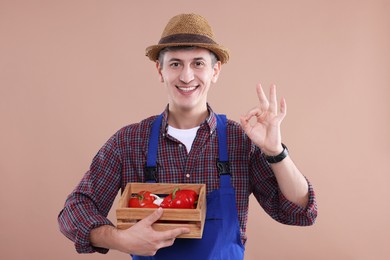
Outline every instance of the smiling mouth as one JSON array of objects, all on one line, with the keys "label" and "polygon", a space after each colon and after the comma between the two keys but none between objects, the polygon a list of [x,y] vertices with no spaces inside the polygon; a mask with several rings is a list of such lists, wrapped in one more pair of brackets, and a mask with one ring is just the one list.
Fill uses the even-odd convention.
[{"label": "smiling mouth", "polygon": [[181,91],[185,92],[189,92],[194,90],[200,86],[186,87],[182,87],[176,86],[176,88],[177,88]]}]

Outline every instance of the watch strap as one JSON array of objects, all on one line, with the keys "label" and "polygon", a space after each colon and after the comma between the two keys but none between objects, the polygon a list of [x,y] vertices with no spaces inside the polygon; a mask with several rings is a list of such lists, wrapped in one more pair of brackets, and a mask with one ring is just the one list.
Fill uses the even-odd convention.
[{"label": "watch strap", "polygon": [[282,142],[283,151],[279,154],[275,156],[271,156],[265,155],[265,160],[266,158],[267,162],[271,164],[280,162],[288,156],[288,149]]}]

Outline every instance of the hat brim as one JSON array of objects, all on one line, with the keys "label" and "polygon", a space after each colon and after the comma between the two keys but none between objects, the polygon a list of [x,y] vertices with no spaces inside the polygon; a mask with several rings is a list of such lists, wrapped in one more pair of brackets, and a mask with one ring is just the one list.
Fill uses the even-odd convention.
[{"label": "hat brim", "polygon": [[213,52],[221,62],[223,64],[228,62],[229,58],[229,53],[228,49],[220,45],[215,44],[193,43],[189,43],[185,42],[187,43],[173,43],[163,44],[153,45],[146,48],[146,56],[148,56],[151,61],[156,61],[158,58],[159,52],[163,49],[167,47],[188,46],[193,46],[207,49]]}]

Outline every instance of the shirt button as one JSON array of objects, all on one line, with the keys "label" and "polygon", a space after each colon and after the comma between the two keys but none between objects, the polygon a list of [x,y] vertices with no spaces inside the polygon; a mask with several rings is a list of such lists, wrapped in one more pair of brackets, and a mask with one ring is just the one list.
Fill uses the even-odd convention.
[{"label": "shirt button", "polygon": [[182,144],[179,144],[180,149],[182,146]]},{"label": "shirt button", "polygon": [[186,177],[189,178],[190,176],[190,174],[186,174]]}]

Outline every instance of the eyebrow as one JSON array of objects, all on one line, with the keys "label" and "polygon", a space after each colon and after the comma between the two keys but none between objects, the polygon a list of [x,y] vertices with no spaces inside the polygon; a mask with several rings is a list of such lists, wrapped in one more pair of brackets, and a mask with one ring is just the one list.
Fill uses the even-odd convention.
[{"label": "eyebrow", "polygon": [[[176,58],[172,58],[168,61],[171,62],[175,62],[173,61],[178,62],[182,62],[183,60]],[[207,60],[203,57],[197,57],[192,60],[194,61]]]}]

